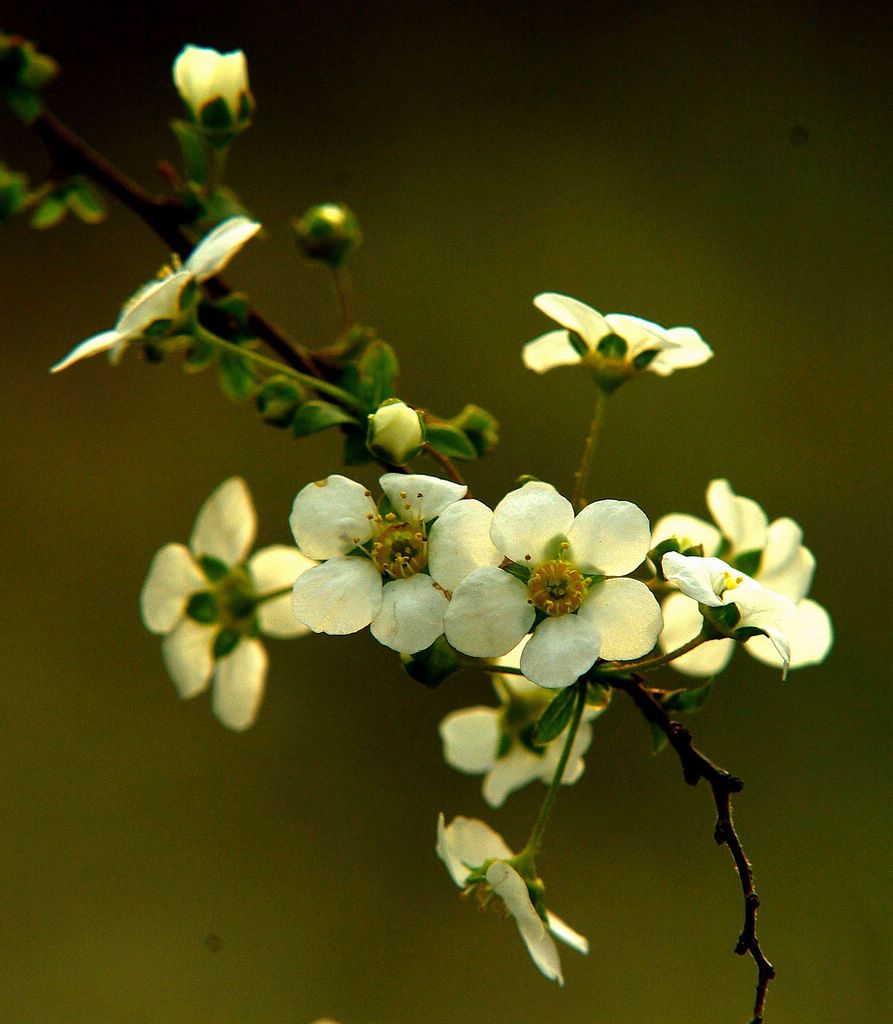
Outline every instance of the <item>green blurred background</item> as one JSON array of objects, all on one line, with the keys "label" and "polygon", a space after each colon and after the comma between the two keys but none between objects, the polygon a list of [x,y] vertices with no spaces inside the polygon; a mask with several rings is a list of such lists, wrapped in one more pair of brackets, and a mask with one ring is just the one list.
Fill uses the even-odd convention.
[{"label": "green blurred background", "polygon": [[[520,365],[519,346],[548,327],[529,301],[538,290],[565,290],[600,307],[698,327],[717,353],[706,367],[628,386],[613,401],[595,475],[597,495],[636,500],[652,517],[680,509],[702,515],[705,482],[722,475],[774,515],[797,517],[820,561],[813,594],[833,612],[838,641],[825,666],[779,677],[740,654],[694,726],[701,747],[748,781],[736,813],[764,903],[759,932],[780,976],[769,995],[769,1023],[889,1022],[892,1018],[889,634],[884,549],[889,542],[892,19],[888,3],[320,4],[173,4],[165,1],[103,14],[87,5],[6,4],[3,27],[36,38],[65,68],[50,96],[53,109],[130,172],[152,184],[154,159],[176,153],[165,122],[180,113],[168,68],[185,41],[247,51],[258,108],[256,125],[232,153],[230,179],[268,229],[236,262],[229,276],[302,340],[328,342],[337,321],[328,278],[296,257],[286,220],[316,200],[345,199],[360,215],[368,242],[354,263],[360,315],[399,348],[405,396],[446,414],[477,400],[501,418],[504,442],[493,459],[468,470],[475,492],[492,503],[526,470],[568,487],[588,414],[589,382],[567,369],[537,379]],[[304,1024],[324,1014],[348,1024],[493,1024],[516,1022],[736,1024],[749,1018],[755,969],[732,954],[742,909],[729,854],[713,845],[710,795],[686,788],[672,756],[651,757],[645,726],[622,700],[598,725],[585,778],[558,801],[542,866],[554,908],[591,939],[589,959],[565,952],[566,989],[550,986],[529,963],[513,926],[462,903],[432,849],[437,811],[484,816],[514,844],[522,843],[543,791],[523,790],[498,814],[482,804],[478,780],[453,773],[441,761],[436,724],[449,709],[490,700],[486,680],[461,676],[432,693],[413,683],[368,635],[272,643],[268,692],[257,726],[242,736],[219,727],[204,696],[182,705],[136,612],[147,562],[162,542],[187,539],[197,506],[226,475],[244,473],[256,496],[263,543],[286,541],[289,503],[302,484],[339,468],[336,436],[297,443],[219,395],[212,380],[128,358],[116,371],[97,359],[51,379],[45,369],[80,339],[113,324],[118,304],[161,263],[165,251],[131,213],[116,207],[101,228],[70,224],[44,235],[13,222],[0,241],[0,323],[8,362],[0,380],[3,445],[3,793],[0,1017],[16,1024]],[[0,156],[38,174],[44,155],[26,130],[4,115]]]}]

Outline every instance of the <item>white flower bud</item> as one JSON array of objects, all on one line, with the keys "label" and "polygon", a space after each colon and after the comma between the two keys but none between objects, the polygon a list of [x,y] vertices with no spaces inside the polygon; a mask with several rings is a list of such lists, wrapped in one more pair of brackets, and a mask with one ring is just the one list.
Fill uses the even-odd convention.
[{"label": "white flower bud", "polygon": [[424,430],[421,418],[417,412],[398,399],[391,399],[381,404],[377,411],[369,416],[367,439],[367,445],[373,453],[380,456],[393,465],[404,465],[417,454],[424,442]]},{"label": "white flower bud", "polygon": [[246,59],[242,50],[224,54],[210,48],[186,45],[173,64],[173,77],[177,90],[195,122],[212,141],[230,141],[233,135],[245,128],[250,122],[254,104],[249,87]]}]

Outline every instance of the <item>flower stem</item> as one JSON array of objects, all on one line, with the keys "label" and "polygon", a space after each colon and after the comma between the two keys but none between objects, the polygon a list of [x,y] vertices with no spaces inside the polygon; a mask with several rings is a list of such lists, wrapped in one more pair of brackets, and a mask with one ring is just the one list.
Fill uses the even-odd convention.
[{"label": "flower stem", "polygon": [[595,667],[595,673],[609,675],[622,674],[633,672],[650,671],[669,663],[694,649],[710,639],[715,638],[712,634],[701,632],[685,644],[674,650],[665,654],[652,656],[634,661],[625,662],[617,661],[604,663]]},{"label": "flower stem", "polygon": [[576,702],[563,749],[553,777],[526,846],[513,860],[516,864],[520,863],[535,875],[535,859],[540,850],[547,822],[561,784],[586,703],[587,685],[585,678],[581,678],[576,682],[577,694]]},{"label": "flower stem", "polygon": [[258,365],[289,376],[317,392],[333,398],[341,405],[354,411],[363,411],[362,403],[354,396],[333,384],[301,372],[278,360],[264,355],[248,347],[230,342],[213,333],[197,322],[194,329],[197,337],[223,351],[227,351],[244,358]]},{"label": "flower stem", "polygon": [[591,421],[581,457],[580,463],[574,477],[574,485],[572,497],[572,503],[576,508],[581,509],[586,505],[585,490],[591,470],[592,462],[603,419],[607,396],[603,389],[596,386],[596,397]]},{"label": "flower stem", "polygon": [[335,289],[339,305],[341,318],[341,333],[347,332],[353,325],[355,321],[353,310],[352,292],[349,278],[346,271],[342,267],[332,266],[332,272]]},{"label": "flower stem", "polygon": [[291,594],[293,590],[293,585],[288,585],[266,593],[259,595],[254,598],[254,602],[256,606],[286,595]]}]

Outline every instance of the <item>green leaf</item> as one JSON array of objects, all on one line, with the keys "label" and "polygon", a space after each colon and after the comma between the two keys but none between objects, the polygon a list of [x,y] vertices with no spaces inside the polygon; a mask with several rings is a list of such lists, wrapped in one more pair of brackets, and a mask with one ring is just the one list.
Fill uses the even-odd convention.
[{"label": "green leaf", "polygon": [[331,403],[321,400],[311,400],[300,406],[294,415],[292,423],[295,436],[307,436],[329,428],[343,424],[350,424],[357,425],[357,421],[341,408]]},{"label": "green leaf", "polygon": [[218,633],[213,646],[213,655],[216,660],[224,657],[231,653],[240,641],[241,635],[238,631],[229,629],[223,629]]},{"label": "green leaf", "polygon": [[374,413],[382,402],[396,395],[395,387],[399,366],[396,355],[389,344],[380,339],[376,338],[369,342],[357,360],[346,370],[344,385],[362,401],[367,412]]},{"label": "green leaf", "polygon": [[431,688],[435,687],[446,678],[460,669],[462,664],[460,657],[442,635],[429,647],[412,655],[401,656],[404,669],[415,680]]},{"label": "green leaf", "polygon": [[754,550],[743,552],[735,555],[731,563],[737,570],[749,576],[755,575],[759,568],[762,556],[762,550]]},{"label": "green leaf", "polygon": [[211,592],[201,592],[193,595],[189,600],[186,607],[186,615],[195,621],[204,624],[210,624],[217,621],[218,613],[217,601]]},{"label": "green leaf", "polygon": [[560,735],[567,725],[572,715],[577,693],[576,686],[570,686],[560,691],[544,711],[537,723],[533,735],[533,742],[539,746],[544,746]]},{"label": "green leaf", "polygon": [[171,127],[177,140],[181,153],[185,178],[189,181],[199,185],[204,185],[208,179],[208,156],[203,136],[194,125],[182,120],[171,120]]},{"label": "green leaf", "polygon": [[30,223],[32,227],[43,230],[58,225],[65,218],[68,208],[65,200],[56,195],[50,195],[38,206],[31,218]]},{"label": "green leaf", "polygon": [[10,87],[5,93],[5,97],[14,114],[27,123],[31,122],[42,112],[43,104],[39,96],[28,88],[22,87]]},{"label": "green leaf", "polygon": [[656,755],[662,752],[668,746],[668,740],[666,735],[660,727],[653,723],[649,723],[650,727],[652,746],[652,753]]},{"label": "green leaf", "polygon": [[101,222],[106,217],[106,209],[104,203],[100,197],[85,180],[80,180],[75,182],[72,188],[67,192],[66,201],[68,206],[78,219],[88,224],[95,224]]},{"label": "green leaf", "polygon": [[447,423],[435,423],[427,422],[425,428],[426,441],[433,448],[441,454],[450,458],[473,460],[478,457],[478,452],[475,446],[463,431]]},{"label": "green leaf", "polygon": [[199,334],[191,336],[189,348],[186,350],[184,368],[191,372],[197,372],[205,368],[215,360],[218,349]]},{"label": "green leaf", "polygon": [[463,432],[476,450],[479,458],[493,450],[499,441],[499,424],[495,417],[485,409],[473,404],[467,404],[460,413],[451,418],[448,422]]},{"label": "green leaf", "polygon": [[669,713],[694,713],[702,708],[711,693],[713,678],[700,687],[673,691],[661,697],[659,703]]},{"label": "green leaf", "polygon": [[240,326],[244,327],[247,323],[250,311],[250,302],[247,296],[240,292],[232,292],[213,302],[213,308],[232,318]]},{"label": "green leaf", "polygon": [[230,397],[237,401],[242,401],[250,395],[254,388],[254,378],[249,361],[240,355],[223,350],[219,355],[218,371],[220,384],[224,392]]},{"label": "green leaf", "polygon": [[373,458],[366,445],[365,434],[353,431],[348,428],[345,434],[343,457],[344,464],[348,466],[366,464],[371,462]]},{"label": "green leaf", "polygon": [[613,694],[613,690],[611,688],[595,682],[589,682],[587,686],[586,703],[588,708],[603,711],[607,709],[611,702]]},{"label": "green leaf", "polygon": [[304,398],[305,392],[297,382],[283,374],[277,374],[265,381],[255,399],[258,411],[264,421],[276,426],[291,426],[294,413]]}]

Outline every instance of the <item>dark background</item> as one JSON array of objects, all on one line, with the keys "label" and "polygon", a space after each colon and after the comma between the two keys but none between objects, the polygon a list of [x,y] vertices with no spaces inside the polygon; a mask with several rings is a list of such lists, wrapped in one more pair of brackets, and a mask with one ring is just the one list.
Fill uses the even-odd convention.
[{"label": "dark background", "polygon": [[[736,813],[764,903],[759,932],[780,976],[769,995],[769,1023],[888,1022],[891,1018],[888,552],[890,487],[891,23],[888,4],[274,4],[155,4],[107,15],[85,6],[7,4],[3,27],[37,39],[65,70],[49,97],[53,110],[131,173],[152,184],[154,159],[176,153],[165,122],[180,113],[169,66],[184,42],[245,49],[258,106],[256,125],[232,152],[230,179],[268,230],[241,255],[229,276],[303,341],[328,343],[337,322],[328,279],[295,257],[286,219],[317,200],[346,199],[360,216],[368,241],[354,264],[360,315],[399,348],[405,397],[447,414],[476,399],[502,419],[504,446],[468,473],[477,494],[494,503],[522,471],[569,486],[591,399],[586,375],[563,370],[538,379],[520,366],[520,344],[548,327],[529,301],[538,290],[565,290],[599,307],[698,327],[717,353],[708,366],[624,388],[612,403],[594,480],[598,495],[636,500],[653,518],[670,510],[703,514],[703,487],[715,475],[801,523],[820,563],[813,594],[833,612],[838,640],[825,666],[779,677],[740,653],[694,727],[701,746],[748,781]],[[713,847],[710,795],[685,788],[672,757],[651,758],[645,726],[621,700],[597,728],[585,778],[558,801],[542,864],[553,908],[591,939],[589,959],[565,952],[566,990],[548,985],[529,963],[512,925],[462,904],[432,848],[437,811],[484,816],[515,845],[522,843],[544,791],[523,790],[498,814],[484,807],[477,780],[455,774],[441,762],[436,725],[449,709],[490,700],[485,680],[461,676],[433,694],[412,683],[367,635],[272,643],[269,689],[257,726],[240,736],[218,726],[204,696],[181,705],[136,611],[147,562],[162,542],[187,539],[197,506],[226,475],[244,473],[256,495],[263,543],[286,541],[289,504],[301,485],[339,468],[336,436],[296,443],[220,396],[212,380],[128,359],[114,372],[99,358],[51,379],[45,369],[80,339],[113,324],[119,303],[154,272],[166,253],[130,212],[115,207],[102,227],[68,224],[44,236],[13,222],[0,241],[0,330],[7,355],[0,391],[3,444],[3,827],[0,842],[0,1001],[15,1024],[303,1024],[325,1014],[348,1024],[491,1024],[520,1022],[735,1024],[748,1020],[755,969],[732,954],[742,908],[728,852]],[[23,126],[2,117],[2,157],[39,174],[44,155]]]}]

